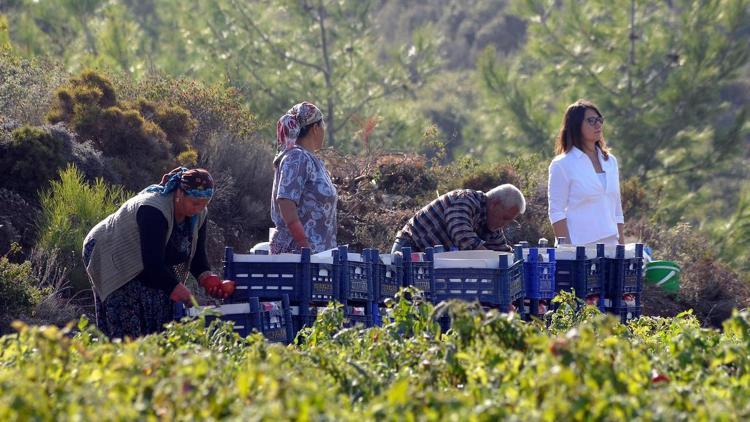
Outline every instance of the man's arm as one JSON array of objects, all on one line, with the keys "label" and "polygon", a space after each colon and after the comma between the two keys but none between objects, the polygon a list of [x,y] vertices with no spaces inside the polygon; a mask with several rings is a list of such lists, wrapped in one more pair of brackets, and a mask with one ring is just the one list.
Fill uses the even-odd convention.
[{"label": "man's arm", "polygon": [[484,242],[479,236],[473,226],[473,215],[477,212],[476,205],[467,200],[456,200],[445,211],[446,226],[448,233],[453,243],[460,250],[480,250],[485,249]]},{"label": "man's arm", "polygon": [[507,243],[507,240],[501,232],[497,232],[493,232],[489,239],[484,243],[484,247],[490,250],[506,252],[512,251],[512,246]]}]

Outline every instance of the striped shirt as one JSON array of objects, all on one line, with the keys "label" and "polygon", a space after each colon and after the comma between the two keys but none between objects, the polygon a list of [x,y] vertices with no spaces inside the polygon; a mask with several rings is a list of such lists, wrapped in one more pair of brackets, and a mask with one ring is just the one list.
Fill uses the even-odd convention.
[{"label": "striped shirt", "polygon": [[487,228],[487,221],[486,196],[483,192],[465,189],[452,191],[441,196],[417,212],[398,233],[396,237],[405,240],[405,246],[411,246],[413,251],[422,251],[426,248],[436,245],[442,245],[448,250],[454,246],[460,250],[474,250],[483,245],[486,249],[501,250],[507,250],[505,238],[500,230],[492,232]]}]

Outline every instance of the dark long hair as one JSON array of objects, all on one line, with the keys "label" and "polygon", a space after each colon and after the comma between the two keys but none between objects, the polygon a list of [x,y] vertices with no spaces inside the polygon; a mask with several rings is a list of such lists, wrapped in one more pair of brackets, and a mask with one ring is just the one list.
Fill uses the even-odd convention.
[{"label": "dark long hair", "polygon": [[[564,116],[560,130],[555,142],[555,154],[561,154],[568,151],[574,146],[583,150],[582,143],[583,145],[582,132],[581,127],[584,120],[586,110],[590,109],[596,112],[600,118],[602,115],[596,106],[588,100],[581,99],[568,106]],[[605,159],[608,160],[609,154],[609,149],[603,136],[595,145],[600,149]]]}]

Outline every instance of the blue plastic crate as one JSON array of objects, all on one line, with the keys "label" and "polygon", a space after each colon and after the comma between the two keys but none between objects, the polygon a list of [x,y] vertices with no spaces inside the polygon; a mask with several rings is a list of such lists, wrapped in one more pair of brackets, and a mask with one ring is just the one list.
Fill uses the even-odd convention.
[{"label": "blue plastic crate", "polygon": [[[231,247],[226,247],[225,251],[224,268],[224,278],[236,281],[235,293],[225,300],[230,303],[247,303],[251,297],[258,297],[262,300],[281,300],[283,294],[287,294],[291,301],[302,301],[302,292],[303,270],[302,260],[305,254],[301,255],[299,261],[293,262],[270,262],[268,255],[256,254],[235,254]],[[307,261],[310,257],[308,250],[306,256]]]},{"label": "blue plastic crate", "polygon": [[367,302],[371,302],[375,300],[374,278],[372,272],[372,265],[369,259],[365,255],[353,254],[349,254],[347,246],[340,246],[337,251],[340,274],[340,280],[341,284],[340,291],[342,304],[348,301]]},{"label": "blue plastic crate", "polygon": [[284,295],[288,295],[290,301],[295,304],[317,302],[327,302],[337,297],[338,285],[337,267],[335,261],[331,263],[311,262],[310,249],[303,248],[298,260],[286,258],[290,262],[272,262],[270,256],[258,254],[235,254],[230,246],[225,249],[224,270],[224,278],[236,281],[236,292],[226,300],[230,303],[243,303],[249,301],[249,297],[258,297],[261,301],[272,300],[281,300]]},{"label": "blue plastic crate", "polygon": [[303,283],[303,291],[309,289],[309,296],[312,302],[327,303],[335,299],[339,296],[338,292],[340,285],[338,271],[338,265],[334,259],[334,264],[326,263],[311,263],[306,267],[307,271],[304,273],[303,280],[309,280],[309,282]]},{"label": "blue plastic crate", "polygon": [[641,293],[643,290],[642,273],[643,261],[643,244],[635,244],[635,257],[631,258],[625,258],[625,249],[624,245],[616,245],[615,258],[604,257],[605,277],[605,284],[608,298],[611,298],[615,307],[619,307],[619,301],[623,294],[628,293]]},{"label": "blue plastic crate", "polygon": [[264,310],[264,304],[260,302],[258,298],[251,298],[249,303],[251,316],[254,318],[253,325],[258,331],[262,332],[269,341],[288,344],[294,341],[295,333],[288,296],[282,296],[281,306],[273,309]]},{"label": "blue plastic crate", "polygon": [[590,296],[599,296],[598,306],[603,312],[604,308],[605,281],[604,248],[604,244],[597,244],[597,257],[587,258],[585,246],[577,246],[575,259],[561,259],[559,252],[556,258],[556,266],[555,275],[556,291],[569,290],[574,289],[577,297],[584,299]]},{"label": "blue plastic crate", "polygon": [[513,302],[524,297],[523,261],[514,261],[509,255],[500,255],[498,261],[498,268],[434,268],[434,302],[456,299],[471,301],[477,301],[486,306],[497,307],[504,311],[509,311]]},{"label": "blue plastic crate", "polygon": [[313,306],[308,307],[304,313],[300,312],[300,307],[292,305],[292,318],[295,335],[302,329],[307,326],[311,326],[314,322],[317,316],[317,307]]},{"label": "blue plastic crate", "polygon": [[354,306],[346,305],[344,308],[345,326],[354,326],[358,324],[367,327],[371,327],[374,325],[374,321],[372,312],[372,308],[369,309],[365,307]]},{"label": "blue plastic crate", "polygon": [[373,279],[373,285],[375,292],[375,302],[382,304],[389,298],[394,298],[396,294],[404,285],[403,281],[404,277],[402,259],[401,255],[397,254],[391,255],[389,263],[384,263],[381,259],[379,252],[375,249],[369,249],[364,252],[371,264]]},{"label": "blue plastic crate", "polygon": [[[271,342],[292,343],[294,336],[293,324],[288,297],[284,296],[278,310],[264,310],[258,298],[253,297],[246,303],[240,303],[226,304],[211,308],[220,315],[205,314],[206,326],[217,319],[233,323],[233,331],[241,336],[246,337],[254,331],[261,332]],[[197,316],[200,310],[194,309],[185,310],[184,306],[180,305],[176,311],[182,315]]]},{"label": "blue plastic crate", "polygon": [[631,320],[638,318],[642,315],[642,306],[622,306],[618,307],[606,308],[606,312],[613,314],[619,317],[620,321],[624,324]]},{"label": "blue plastic crate", "polygon": [[409,247],[402,248],[404,276],[404,285],[416,287],[423,292],[427,300],[432,300],[434,291],[434,271],[433,260],[434,248],[426,248],[425,253],[419,256],[425,258],[421,261],[415,260]]},{"label": "blue plastic crate", "polygon": [[243,337],[245,337],[252,333],[254,328],[253,323],[255,318],[250,313],[250,308],[249,303],[238,303],[234,304],[223,305],[215,309],[222,314],[220,316],[210,315],[206,315],[205,320],[207,326],[216,319],[226,322],[232,322],[233,324],[232,330]]},{"label": "blue plastic crate", "polygon": [[[546,261],[541,260],[539,254],[539,248],[528,248],[528,256],[524,260],[524,268],[525,290],[526,298],[533,300],[552,299],[556,293],[555,273],[556,269],[555,252],[555,248],[545,248],[549,259]],[[516,245],[515,249],[516,255],[523,256],[522,245]]]}]

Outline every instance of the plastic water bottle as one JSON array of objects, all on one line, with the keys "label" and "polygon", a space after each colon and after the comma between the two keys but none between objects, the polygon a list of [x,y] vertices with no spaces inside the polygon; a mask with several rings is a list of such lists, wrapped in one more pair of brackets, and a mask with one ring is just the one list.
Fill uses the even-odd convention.
[{"label": "plastic water bottle", "polygon": [[546,248],[548,245],[548,240],[545,238],[543,237],[538,240],[538,246],[541,248]]}]

